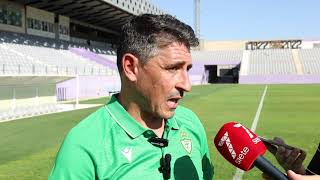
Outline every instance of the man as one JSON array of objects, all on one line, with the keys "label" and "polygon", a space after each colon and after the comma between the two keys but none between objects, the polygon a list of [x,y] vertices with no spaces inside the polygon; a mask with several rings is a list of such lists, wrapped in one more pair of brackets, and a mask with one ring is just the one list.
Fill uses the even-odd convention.
[{"label": "man", "polygon": [[[318,148],[307,168],[303,167],[303,162],[306,157],[306,153],[301,149],[297,148],[287,148],[284,146],[279,146],[276,148],[268,144],[266,144],[269,151],[274,155],[281,166],[287,171],[289,179],[292,180],[316,179],[320,180],[320,143],[318,147]],[[276,137],[273,140],[279,144],[286,144],[282,138]],[[263,175],[265,179],[272,179],[265,174]]]},{"label": "man", "polygon": [[201,123],[195,114],[186,108],[177,105],[185,93],[191,90],[188,72],[192,65],[190,47],[199,45],[191,27],[181,22],[169,15],[158,15],[144,14],[134,18],[124,25],[120,37],[120,44],[117,51],[117,62],[122,84],[120,93],[113,96],[108,104],[98,110],[82,121],[69,132],[60,149],[49,179],[155,179],[212,179],[213,169],[210,158],[205,131]]}]

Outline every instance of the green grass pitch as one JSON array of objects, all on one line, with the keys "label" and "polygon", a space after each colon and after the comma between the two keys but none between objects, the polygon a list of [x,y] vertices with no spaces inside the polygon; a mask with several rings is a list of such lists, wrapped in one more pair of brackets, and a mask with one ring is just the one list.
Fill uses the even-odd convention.
[{"label": "green grass pitch", "polygon": [[[68,130],[89,114],[95,111],[98,108],[92,108],[88,109],[46,115],[14,121],[0,123],[0,180],[5,179],[46,179],[49,173],[56,154],[61,143]],[[290,145],[303,148],[308,154],[305,161],[305,165],[310,161],[320,140],[320,85],[269,85],[257,128],[256,133],[269,138],[276,136],[282,136]],[[201,119],[206,129],[211,155],[215,168],[215,174],[214,179],[220,180],[231,179],[236,171],[234,167],[223,159],[214,146],[213,139],[220,127],[225,123],[231,121],[239,122],[250,128],[254,118],[265,85],[225,85],[214,85],[194,86],[192,92],[186,94],[182,102],[183,105],[192,109]],[[252,170],[244,174],[243,179],[261,179],[261,172],[254,167]],[[85,101],[85,103],[106,103],[108,98]],[[266,157],[281,169],[276,162],[270,153],[266,153]]]}]

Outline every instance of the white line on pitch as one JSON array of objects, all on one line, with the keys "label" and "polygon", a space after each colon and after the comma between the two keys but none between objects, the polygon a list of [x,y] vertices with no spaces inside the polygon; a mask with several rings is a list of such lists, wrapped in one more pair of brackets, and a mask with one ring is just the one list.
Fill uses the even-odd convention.
[{"label": "white line on pitch", "polygon": [[[259,105],[257,110],[251,127],[251,131],[255,132],[259,119],[260,115],[263,105],[264,100],[268,87],[266,84],[262,97],[261,95],[261,97]],[[242,180],[243,175],[244,171],[238,168],[237,169],[235,175],[233,176],[233,180]]]}]

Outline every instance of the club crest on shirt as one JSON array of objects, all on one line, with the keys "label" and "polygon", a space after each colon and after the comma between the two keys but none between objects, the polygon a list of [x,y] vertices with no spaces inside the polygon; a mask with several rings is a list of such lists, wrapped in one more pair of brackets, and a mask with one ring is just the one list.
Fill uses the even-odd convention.
[{"label": "club crest on shirt", "polygon": [[191,139],[182,139],[181,142],[182,145],[186,151],[190,154],[192,150],[192,143]]}]

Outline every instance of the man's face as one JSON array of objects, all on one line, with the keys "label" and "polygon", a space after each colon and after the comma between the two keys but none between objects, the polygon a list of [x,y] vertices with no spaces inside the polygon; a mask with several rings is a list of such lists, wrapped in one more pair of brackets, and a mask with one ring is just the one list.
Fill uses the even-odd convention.
[{"label": "man's face", "polygon": [[185,91],[191,91],[191,85],[189,80],[188,71],[192,65],[191,55],[186,46],[182,44],[177,43],[173,43],[167,47],[160,49],[158,55],[152,58],[144,64],[139,63],[138,67],[139,71],[137,78],[137,89],[141,96],[140,103],[142,116],[146,115],[146,116],[150,117],[163,119],[167,119],[173,116],[178,104],[178,101],[182,98]]}]

